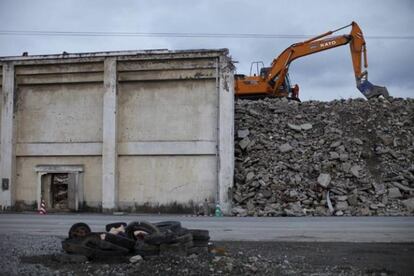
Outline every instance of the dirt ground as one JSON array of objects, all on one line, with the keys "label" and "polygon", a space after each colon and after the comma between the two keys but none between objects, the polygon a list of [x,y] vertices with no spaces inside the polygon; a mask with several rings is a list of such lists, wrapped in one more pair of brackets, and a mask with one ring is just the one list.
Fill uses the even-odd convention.
[{"label": "dirt ground", "polygon": [[411,275],[414,270],[414,243],[334,243],[278,242],[213,242],[217,246],[225,248],[224,254],[216,255],[208,254],[183,257],[158,257],[139,261],[133,264],[129,262],[129,257],[110,259],[88,260],[82,256],[70,255],[63,253],[60,244],[63,237],[56,237],[21,235],[1,235],[0,240],[0,247],[7,250],[2,250],[0,254],[0,265],[3,275],[146,275]]}]

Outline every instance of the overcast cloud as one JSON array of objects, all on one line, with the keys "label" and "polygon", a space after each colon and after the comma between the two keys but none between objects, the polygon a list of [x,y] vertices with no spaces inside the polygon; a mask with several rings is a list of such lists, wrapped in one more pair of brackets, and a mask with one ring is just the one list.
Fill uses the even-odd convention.
[{"label": "overcast cloud", "polygon": [[[379,0],[354,1],[348,0],[279,1],[187,0],[154,1],[136,0],[121,0],[117,1],[101,0],[0,0],[0,30],[13,30],[73,31],[78,32],[94,31],[107,32],[241,33],[316,35],[346,25],[353,21],[358,22],[366,36],[414,36],[414,1],[404,0],[395,1]],[[237,61],[237,72],[248,74],[251,61],[262,60],[267,66],[284,48],[302,39],[262,39],[212,38],[96,37],[14,36],[0,35],[0,56],[20,55],[26,51],[31,55],[60,53],[64,51],[73,53],[102,51],[156,49],[164,48],[173,49],[228,48],[233,59]],[[310,99],[327,100],[361,96],[355,86],[351,60],[348,45],[296,60],[290,67],[291,81],[301,86],[301,98],[305,100]],[[369,73],[370,81],[375,84],[387,86],[391,95],[402,97],[414,97],[414,40],[376,39],[367,38]]]}]

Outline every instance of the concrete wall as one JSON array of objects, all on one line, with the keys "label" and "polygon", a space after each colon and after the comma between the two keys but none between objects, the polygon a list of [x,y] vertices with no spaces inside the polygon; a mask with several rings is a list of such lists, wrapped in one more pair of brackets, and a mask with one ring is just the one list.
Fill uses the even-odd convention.
[{"label": "concrete wall", "polygon": [[214,156],[168,156],[162,155],[160,156],[121,156],[119,159],[119,200],[121,207],[129,207],[138,208],[144,206],[149,206],[154,207],[154,203],[164,207],[170,207],[177,203],[182,204],[187,204],[192,202],[197,203],[203,202],[206,197],[211,202],[215,202],[217,177],[216,168],[216,161]]},{"label": "concrete wall", "polygon": [[101,84],[70,84],[66,85],[44,85],[20,86],[18,95],[17,122],[17,143],[67,143],[90,142],[102,142],[102,118],[103,88]]},{"label": "concrete wall", "polygon": [[[119,132],[118,141],[123,142],[146,141],[210,141],[215,142],[217,138],[217,114],[218,99],[217,94],[210,91],[216,91],[216,85],[215,80],[190,80],[186,81],[140,82],[121,83],[119,86]],[[135,110],[140,110],[140,116],[136,116],[137,114]]]},{"label": "concrete wall", "polygon": [[37,204],[41,175],[47,173],[39,171],[39,165],[61,165],[64,170],[69,165],[80,165],[81,171],[84,206],[112,210],[154,211],[161,210],[188,210],[206,200],[221,204],[225,213],[230,207],[229,190],[232,186],[233,174],[233,67],[226,50],[162,51],[118,52],[0,58],[2,86],[1,116],[0,175],[10,186],[0,188],[0,205],[4,208],[18,207],[31,208]]}]

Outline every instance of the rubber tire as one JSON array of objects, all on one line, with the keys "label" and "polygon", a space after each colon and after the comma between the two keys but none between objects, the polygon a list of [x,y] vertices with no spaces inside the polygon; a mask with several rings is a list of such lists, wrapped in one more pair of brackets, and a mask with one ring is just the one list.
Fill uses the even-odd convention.
[{"label": "rubber tire", "polygon": [[66,253],[73,254],[79,254],[87,257],[91,257],[93,254],[93,249],[90,248],[83,245],[80,239],[75,238],[73,239],[67,239],[63,241],[62,242],[62,248]]},{"label": "rubber tire", "polygon": [[180,243],[172,243],[170,244],[161,244],[160,247],[160,256],[186,256],[187,254],[187,248],[184,244]]},{"label": "rubber tire", "polygon": [[209,241],[210,239],[209,232],[208,230],[196,229],[189,229],[189,232],[192,234],[194,242],[195,241]]},{"label": "rubber tire", "polygon": [[86,223],[80,222],[72,225],[68,233],[69,240],[70,239],[77,238],[81,238],[86,236],[91,233],[91,229],[90,228]]},{"label": "rubber tire", "polygon": [[174,232],[173,232],[169,230],[165,232],[157,233],[152,234],[145,237],[144,238],[144,242],[154,245],[167,244],[176,243],[178,242],[183,243],[188,242],[193,240],[193,237],[189,230],[185,228],[181,228]]},{"label": "rubber tire", "polygon": [[178,221],[161,221],[163,222],[154,223],[154,224],[161,232],[165,232],[169,230],[173,232],[176,232],[180,230],[181,228],[181,223]]},{"label": "rubber tire", "polygon": [[144,242],[151,245],[159,245],[163,243],[170,243],[174,241],[177,237],[177,236],[175,233],[171,232],[162,232],[160,233],[155,233],[144,237]]},{"label": "rubber tire", "polygon": [[125,228],[127,225],[127,223],[123,222],[118,222],[114,223],[111,223],[106,225],[105,227],[105,231],[108,232],[112,229],[111,228],[115,227],[116,228],[120,227],[122,224]]},{"label": "rubber tire", "polygon": [[153,245],[140,241],[141,242],[137,242],[134,249],[134,254],[138,254],[145,257],[146,256],[152,256],[159,255],[160,251],[160,246],[158,245]]},{"label": "rubber tire", "polygon": [[100,238],[96,233],[91,233],[93,234],[82,238],[78,238],[68,239],[62,241],[62,247],[65,252],[74,254],[78,254],[83,255],[89,258],[98,257],[105,257],[122,256],[128,254],[129,250],[127,249],[102,240]]},{"label": "rubber tire", "polygon": [[131,251],[132,250],[133,250],[135,245],[135,241],[131,239],[125,237],[119,236],[121,235],[116,235],[109,233],[105,233],[105,241],[112,243],[116,245],[127,249]]},{"label": "rubber tire", "polygon": [[93,250],[93,256],[104,256],[102,257],[109,256],[116,256],[125,255],[129,253],[129,250],[125,248],[104,240],[101,240],[100,236],[96,235],[89,235],[82,240],[81,244],[84,246]]},{"label": "rubber tire", "polygon": [[194,245],[193,241],[188,241],[190,242],[183,243],[183,247],[184,245],[187,250],[194,247]]},{"label": "rubber tire", "polygon": [[142,222],[135,221],[137,222],[131,222],[126,228],[126,233],[128,238],[135,240],[137,240],[134,234],[134,231],[140,230],[145,232],[149,234],[150,235],[156,233],[160,233],[160,230],[154,225],[150,223],[145,221],[140,221]]},{"label": "rubber tire", "polygon": [[182,227],[182,228],[177,231],[176,233],[178,236],[187,235],[185,234],[190,234],[190,233],[189,229],[185,228]]},{"label": "rubber tire", "polygon": [[202,254],[208,254],[208,248],[206,247],[193,247],[195,246],[192,247],[187,249],[187,253],[188,255],[195,254],[197,255]]},{"label": "rubber tire", "polygon": [[208,245],[209,241],[197,241],[193,240],[193,247],[208,247]]},{"label": "rubber tire", "polygon": [[173,242],[182,243],[186,243],[191,242],[193,241],[193,237],[191,233],[187,233],[189,234],[182,235],[177,237]]}]

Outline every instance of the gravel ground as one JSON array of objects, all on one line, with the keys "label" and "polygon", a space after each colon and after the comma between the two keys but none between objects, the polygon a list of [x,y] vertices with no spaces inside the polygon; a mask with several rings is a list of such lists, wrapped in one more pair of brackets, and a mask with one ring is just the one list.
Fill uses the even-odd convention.
[{"label": "gravel ground", "polygon": [[0,256],[1,275],[131,275],[135,274],[148,275],[409,275],[414,269],[414,244],[351,243],[255,242],[216,242],[216,246],[225,248],[225,254],[221,256],[217,255],[193,255],[186,257],[165,257],[142,260],[134,264],[129,263],[128,258],[121,258],[105,260],[86,260],[83,256],[69,255],[62,252],[60,243],[63,237],[56,237],[21,235],[0,235],[0,245],[2,249]]}]

